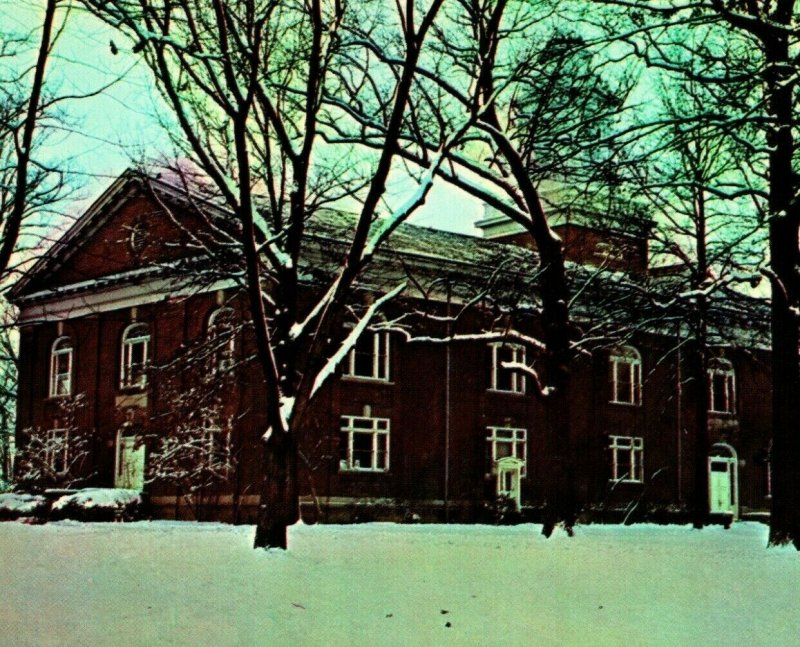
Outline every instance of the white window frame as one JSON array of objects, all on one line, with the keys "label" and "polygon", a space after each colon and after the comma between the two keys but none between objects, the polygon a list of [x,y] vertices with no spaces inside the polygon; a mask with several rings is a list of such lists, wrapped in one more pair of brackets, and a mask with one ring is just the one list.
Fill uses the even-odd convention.
[{"label": "white window frame", "polygon": [[[361,416],[342,416],[340,431],[342,436],[341,440],[347,442],[346,457],[340,460],[340,472],[360,472],[385,473],[389,471],[390,467],[390,419],[363,415]],[[362,467],[354,458],[354,437],[357,434],[371,435],[371,467]],[[380,438],[384,438],[385,455],[383,467],[378,467],[380,450]]]},{"label": "white window frame", "polygon": [[[68,471],[69,462],[69,440],[70,432],[69,428],[56,427],[51,429],[46,430],[46,436],[44,452],[44,461],[52,472],[56,473]],[[60,470],[56,469],[59,458],[63,463],[63,469]],[[58,436],[63,437],[62,441],[57,440]],[[62,446],[57,445],[62,442]]]},{"label": "white window frame", "polygon": [[[709,366],[707,371],[708,381],[708,412],[712,414],[736,414],[736,382],[735,371],[731,362],[727,360],[719,358],[714,358],[709,362]],[[724,400],[724,409],[715,409],[715,378],[722,377],[724,386],[723,398]]]},{"label": "white window frame", "polygon": [[[644,445],[642,437],[610,435],[609,438],[609,447],[611,451],[611,476],[610,480],[614,482],[631,483],[644,483]],[[629,454],[629,459],[625,465],[633,465],[634,474],[620,474],[621,469],[620,465],[619,456],[619,452],[625,452]]]},{"label": "white window frame", "polygon": [[[146,369],[149,363],[149,349],[151,337],[149,324],[137,322],[128,325],[122,335],[121,352],[120,381],[120,388],[125,389],[145,387],[147,380]],[[144,363],[140,366],[133,364],[133,348],[138,345],[143,345],[143,351]],[[135,333],[137,328],[147,330],[146,334]],[[140,371],[139,376],[134,376],[134,371],[137,367]]]},{"label": "white window frame", "polygon": [[230,469],[230,459],[231,441],[229,427],[219,424],[209,417],[204,419],[202,443],[205,454],[205,462],[207,467],[213,466],[215,456],[222,457],[226,457],[226,464],[224,468],[226,474]]},{"label": "white window frame", "polygon": [[[50,397],[65,397],[71,395],[72,389],[73,352],[74,348],[70,337],[66,336],[61,336],[54,341],[51,348],[50,363],[50,369],[49,392]],[[66,357],[66,371],[59,373],[59,367],[61,360]]]},{"label": "white window frame", "polygon": [[499,444],[507,444],[511,446],[511,453],[500,457],[503,458],[510,456],[523,461],[520,476],[524,478],[527,472],[527,429],[523,428],[502,426],[491,426],[487,428],[487,435],[486,440],[490,444],[492,472],[494,472],[494,467],[498,459],[498,453],[497,449]]},{"label": "white window frame", "polygon": [[[494,342],[489,345],[491,356],[491,367],[490,384],[489,389],[496,392],[525,394],[526,390],[526,376],[518,371],[503,367],[499,354],[501,350],[510,350],[512,355],[511,362],[522,364],[526,364],[526,347],[522,345],[518,344],[503,342]],[[510,377],[511,389],[501,388],[500,384],[500,376],[503,371],[508,372]]]},{"label": "white window frame", "polygon": [[[215,374],[229,371],[234,365],[234,356],[236,343],[233,323],[234,309],[225,306],[215,309],[210,315],[208,321],[207,334],[212,347],[212,368]],[[223,343],[219,343],[218,337],[227,336]],[[217,321],[222,317],[222,321]]]},{"label": "white window frame", "polygon": [[[610,402],[614,404],[621,404],[633,406],[642,406],[642,363],[641,356],[638,350],[631,346],[625,346],[612,350],[609,359],[611,374],[611,397]],[[620,379],[621,371],[628,371],[629,385],[626,391],[620,388]]]},{"label": "white window frame", "polygon": [[[355,344],[350,350],[344,363],[344,377],[385,382],[390,382],[390,371],[391,337],[389,331],[371,331],[367,330],[361,334]],[[371,369],[369,373],[357,373],[357,351],[369,352],[372,358]],[[368,345],[371,339],[371,349],[364,349],[362,345]],[[381,356],[381,345],[383,345],[384,352]]]},{"label": "white window frame", "polygon": [[5,459],[6,463],[5,464],[6,474],[9,480],[13,479],[16,454],[16,437],[15,432],[12,430],[6,434]]}]

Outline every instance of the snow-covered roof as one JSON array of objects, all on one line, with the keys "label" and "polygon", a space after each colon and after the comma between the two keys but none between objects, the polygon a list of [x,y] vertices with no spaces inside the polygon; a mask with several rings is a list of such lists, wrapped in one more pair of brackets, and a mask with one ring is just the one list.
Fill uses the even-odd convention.
[{"label": "snow-covered roof", "polygon": [[[404,223],[385,241],[358,282],[357,288],[387,292],[402,282],[409,282],[408,296],[441,295],[445,286],[453,298],[469,299],[484,289],[497,299],[512,299],[517,307],[537,308],[536,280],[539,260],[535,251],[516,245]],[[687,319],[688,299],[676,299],[686,288],[677,276],[636,276],[568,263],[567,272],[574,300],[571,306],[575,321],[603,328],[603,322],[619,330],[642,330],[673,335]],[[79,242],[112,217],[118,203],[142,188],[142,174],[131,170],[116,180],[58,242],[37,262],[32,271],[12,289],[11,298],[18,303],[28,303],[88,292],[154,277],[174,277],[198,268],[197,257],[134,269],[62,287],[25,293],[33,278],[49,276],[80,248]],[[300,261],[302,278],[309,283],[326,284],[339,266],[356,225],[355,214],[325,208],[311,215],[307,224],[307,238]],[[715,343],[738,343],[749,346],[767,346],[769,317],[764,303],[729,290],[718,290],[710,294],[712,317],[711,333]],[[164,175],[148,179],[150,186],[164,198],[185,206],[185,186],[178,186],[175,179]],[[220,206],[192,193],[192,202],[221,213]],[[207,263],[199,263],[209,275],[215,270]],[[223,270],[232,271],[229,262]]]}]

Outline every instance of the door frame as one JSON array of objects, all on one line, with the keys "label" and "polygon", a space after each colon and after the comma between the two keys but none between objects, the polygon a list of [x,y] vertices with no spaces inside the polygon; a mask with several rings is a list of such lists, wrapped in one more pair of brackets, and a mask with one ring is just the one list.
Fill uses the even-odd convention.
[{"label": "door frame", "polygon": [[124,425],[117,430],[115,449],[114,480],[114,487],[119,489],[123,468],[126,463],[123,459],[123,455],[133,457],[139,455],[138,459],[141,463],[141,481],[137,487],[130,488],[130,484],[126,485],[128,489],[136,489],[140,491],[144,490],[144,477],[145,449],[144,444],[134,450],[130,441],[135,439],[136,433],[136,428],[131,425]]},{"label": "door frame", "polygon": [[[730,444],[719,442],[713,445],[709,453],[707,466],[708,472],[708,484],[709,510],[711,514],[723,514],[731,512],[734,520],[738,518],[739,514],[739,489],[738,466],[738,457],[735,449]],[[725,471],[727,474],[730,482],[731,504],[732,510],[728,510],[722,511],[713,509],[715,499],[713,490],[712,467],[713,464],[724,464],[726,467]]]}]

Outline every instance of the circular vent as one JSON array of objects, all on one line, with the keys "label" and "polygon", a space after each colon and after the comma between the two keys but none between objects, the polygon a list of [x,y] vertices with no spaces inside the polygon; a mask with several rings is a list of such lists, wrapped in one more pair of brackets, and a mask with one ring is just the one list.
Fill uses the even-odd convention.
[{"label": "circular vent", "polygon": [[147,244],[148,234],[146,229],[142,223],[138,223],[132,228],[129,242],[131,250],[136,254],[138,254],[142,252]]}]

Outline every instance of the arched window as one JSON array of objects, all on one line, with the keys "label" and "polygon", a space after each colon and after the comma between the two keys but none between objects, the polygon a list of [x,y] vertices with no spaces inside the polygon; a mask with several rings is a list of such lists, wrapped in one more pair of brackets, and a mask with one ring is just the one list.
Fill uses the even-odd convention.
[{"label": "arched window", "polygon": [[146,383],[146,369],[149,357],[150,332],[148,324],[143,323],[135,323],[128,326],[125,330],[122,337],[120,384],[121,388],[143,388]]},{"label": "arched window", "polygon": [[211,367],[214,372],[223,372],[228,370],[234,365],[235,338],[234,309],[227,307],[220,307],[211,313],[208,323],[208,336],[211,349]]},{"label": "arched window", "polygon": [[732,414],[736,412],[735,381],[735,373],[731,362],[721,358],[714,358],[709,361],[708,370],[709,395],[708,399],[709,413],[723,413]]},{"label": "arched window", "polygon": [[51,397],[66,396],[71,395],[71,389],[73,358],[73,346],[70,337],[63,336],[56,339],[52,346],[50,368],[50,386],[49,393]]},{"label": "arched window", "polygon": [[640,354],[636,349],[630,346],[623,346],[612,350],[609,358],[611,387],[611,402],[621,404],[640,405],[642,401],[642,363]]}]

